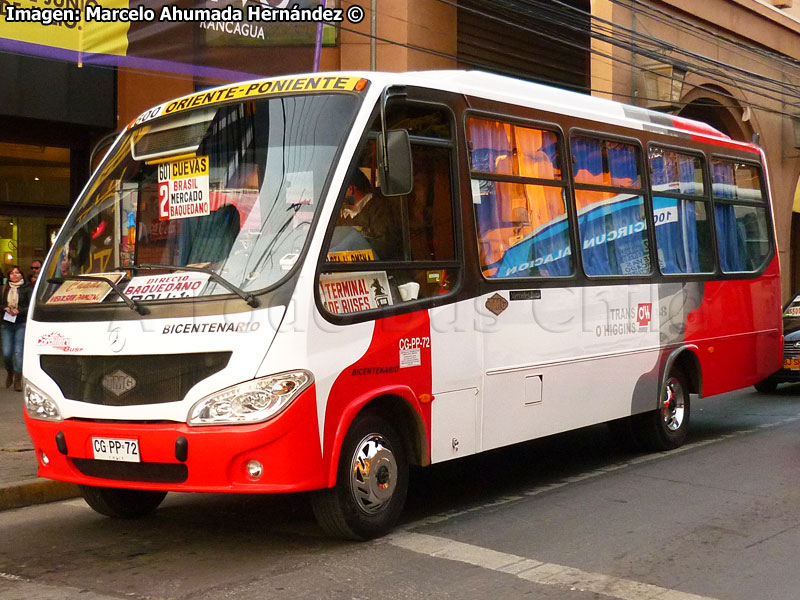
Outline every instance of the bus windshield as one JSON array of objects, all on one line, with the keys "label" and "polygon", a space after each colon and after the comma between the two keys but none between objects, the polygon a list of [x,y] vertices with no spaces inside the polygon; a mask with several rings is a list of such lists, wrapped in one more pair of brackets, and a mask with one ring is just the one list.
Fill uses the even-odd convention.
[{"label": "bus windshield", "polygon": [[[304,245],[332,165],[360,101],[350,94],[320,94],[277,97],[190,111],[132,129],[112,150],[59,236],[46,271],[50,278],[67,278],[83,275],[132,273],[132,280],[119,283],[131,298],[149,300],[230,293],[217,279],[197,270],[211,271],[244,291],[261,290],[278,282],[294,265]],[[41,287],[41,300],[46,302],[58,289],[54,285]],[[146,265],[164,265],[160,270]]]}]

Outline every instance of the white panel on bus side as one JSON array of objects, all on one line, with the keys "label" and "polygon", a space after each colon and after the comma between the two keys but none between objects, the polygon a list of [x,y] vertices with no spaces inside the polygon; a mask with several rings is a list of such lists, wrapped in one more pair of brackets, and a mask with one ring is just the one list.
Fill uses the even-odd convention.
[{"label": "white panel on bus side", "polygon": [[537,435],[537,430],[541,428],[541,407],[547,402],[542,402],[542,373],[513,371],[487,374],[485,381],[482,434],[482,450],[498,447],[531,439]]},{"label": "white panel on bus side", "polygon": [[[483,349],[484,383],[482,387],[481,451],[629,415],[635,404],[634,399],[655,401],[654,376],[657,372],[659,352],[659,294],[656,285],[618,285],[569,288],[547,288],[514,297],[506,290],[482,296],[476,304],[476,317]],[[495,298],[501,296],[505,304]]]},{"label": "white panel on bus side", "polygon": [[468,389],[437,393],[431,407],[432,414],[431,437],[431,462],[436,463],[474,454],[478,448],[477,439],[478,435],[479,393],[477,387]]}]

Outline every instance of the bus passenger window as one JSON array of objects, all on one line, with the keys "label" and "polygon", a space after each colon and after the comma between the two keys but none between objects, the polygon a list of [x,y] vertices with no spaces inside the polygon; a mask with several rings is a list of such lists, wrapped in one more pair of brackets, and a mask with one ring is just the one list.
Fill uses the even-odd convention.
[{"label": "bus passenger window", "polygon": [[574,167],[575,198],[584,271],[590,276],[626,276],[651,274],[651,266],[643,191],[641,185],[639,150],[635,145],[585,136],[572,136],[571,143]]},{"label": "bus passenger window", "polygon": [[558,140],[555,132],[504,122],[471,117],[467,123],[469,137],[473,199],[479,246],[481,270],[486,278],[535,277],[565,277],[573,274],[572,255]]},{"label": "bus passenger window", "polygon": [[714,263],[710,219],[710,207],[704,192],[702,158],[652,146],[649,151],[649,161],[658,265],[663,274],[710,273],[714,268]]},{"label": "bus passenger window", "polygon": [[752,165],[717,159],[711,161],[712,188],[714,200],[714,210],[720,262],[723,272],[752,272],[761,269],[771,253],[769,225],[767,213],[767,206],[763,196],[760,169]]}]

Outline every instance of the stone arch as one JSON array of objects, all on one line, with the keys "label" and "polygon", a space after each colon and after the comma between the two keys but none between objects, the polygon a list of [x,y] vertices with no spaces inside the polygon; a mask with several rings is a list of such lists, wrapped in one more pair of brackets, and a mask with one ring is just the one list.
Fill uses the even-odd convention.
[{"label": "stone arch", "polygon": [[[713,85],[703,85],[694,88],[683,97],[682,102],[687,104],[678,112],[679,116],[702,121],[721,131],[735,140],[750,142],[754,131],[749,119],[750,111],[743,108],[740,102],[729,92],[723,88]],[[742,120],[746,116],[748,120]]]}]

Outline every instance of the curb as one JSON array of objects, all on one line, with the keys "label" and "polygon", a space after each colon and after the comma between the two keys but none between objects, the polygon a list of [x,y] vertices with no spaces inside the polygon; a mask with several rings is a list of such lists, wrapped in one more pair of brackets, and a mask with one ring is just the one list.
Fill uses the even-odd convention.
[{"label": "curb", "polygon": [[10,483],[0,488],[0,511],[8,510],[27,506],[52,502],[74,498],[80,496],[77,486],[71,483],[37,478]]}]

